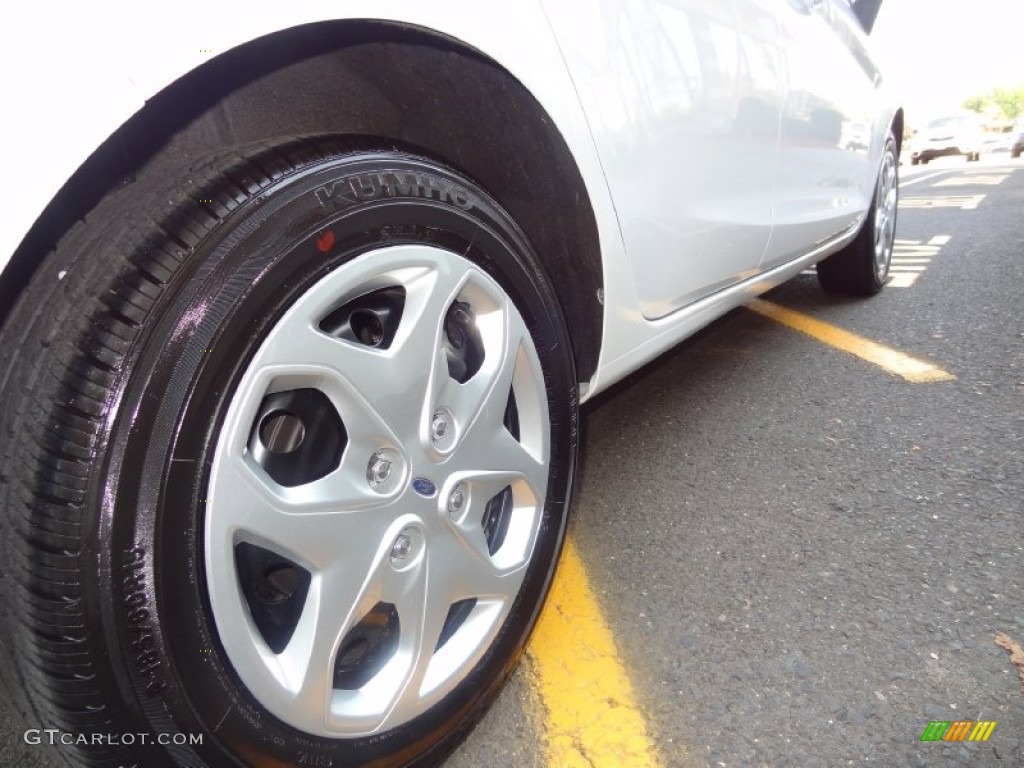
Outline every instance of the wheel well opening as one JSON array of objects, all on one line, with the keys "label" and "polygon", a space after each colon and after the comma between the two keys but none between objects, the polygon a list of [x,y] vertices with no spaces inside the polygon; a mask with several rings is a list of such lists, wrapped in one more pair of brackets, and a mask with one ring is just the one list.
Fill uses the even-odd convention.
[{"label": "wheel well opening", "polygon": [[901,154],[904,137],[904,113],[902,108],[896,110],[896,112],[893,118],[892,125],[892,131],[897,143],[897,155]]},{"label": "wheel well opening", "polygon": [[546,267],[568,323],[579,380],[588,381],[596,370],[603,326],[601,256],[596,224],[584,183],[569,148],[543,108],[519,81],[486,56],[458,41],[418,27],[375,21],[333,21],[293,28],[249,42],[214,59],[171,84],[152,99],[88,158],[40,216],[13,256],[0,285],[0,313],[11,307],[37,266],[65,232],[109,194],[151,174],[180,171],[183,163],[238,146],[293,137],[338,134],[372,137],[386,146],[417,148],[470,176],[496,197],[522,227]]}]

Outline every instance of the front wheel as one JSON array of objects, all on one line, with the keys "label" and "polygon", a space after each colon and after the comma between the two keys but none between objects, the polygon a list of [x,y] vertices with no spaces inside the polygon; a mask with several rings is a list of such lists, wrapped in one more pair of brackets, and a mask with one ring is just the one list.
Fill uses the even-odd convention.
[{"label": "front wheel", "polygon": [[182,170],[179,181],[116,193],[65,238],[35,279],[2,334],[15,353],[3,394],[4,434],[14,436],[4,454],[2,512],[18,579],[13,604],[26,691],[67,731],[149,733],[153,739],[113,748],[84,739],[76,760],[152,766],[434,764],[450,751],[485,710],[516,663],[547,593],[564,536],[576,451],[575,378],[566,327],[547,277],[524,235],[497,202],[470,180],[433,160],[328,141],[304,141]]},{"label": "front wheel", "polygon": [[833,294],[867,296],[880,292],[888,276],[894,244],[899,192],[897,147],[895,137],[890,133],[884,147],[881,164],[871,205],[860,231],[852,242],[816,265],[819,282],[825,291]]}]

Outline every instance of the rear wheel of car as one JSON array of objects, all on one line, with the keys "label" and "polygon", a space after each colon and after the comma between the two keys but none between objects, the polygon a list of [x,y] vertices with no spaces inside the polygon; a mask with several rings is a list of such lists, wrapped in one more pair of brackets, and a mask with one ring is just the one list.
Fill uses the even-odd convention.
[{"label": "rear wheel of car", "polygon": [[895,228],[898,209],[898,152],[895,137],[890,133],[886,142],[871,205],[860,231],[852,242],[817,265],[817,275],[823,289],[833,294],[867,296],[880,291],[888,276],[895,237]]},{"label": "rear wheel of car", "polygon": [[35,722],[77,733],[148,733],[130,745],[90,741],[61,755],[94,765],[433,765],[449,752],[487,709],[524,647],[550,584],[564,535],[576,453],[575,376],[565,324],[543,267],[513,220],[483,189],[443,164],[419,156],[333,140],[306,140],[215,158],[172,179],[114,193],[63,239],[38,272],[2,332],[9,355],[3,390],[2,514],[11,621],[19,663],[6,668],[29,691],[22,707]]}]

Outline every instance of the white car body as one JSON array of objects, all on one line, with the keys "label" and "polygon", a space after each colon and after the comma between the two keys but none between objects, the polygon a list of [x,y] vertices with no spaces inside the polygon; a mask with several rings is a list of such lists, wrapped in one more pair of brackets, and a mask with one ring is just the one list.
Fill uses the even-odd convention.
[{"label": "white car body", "polygon": [[583,399],[606,387],[731,308],[789,278],[852,240],[870,207],[885,140],[898,116],[866,51],[866,38],[845,0],[615,0],[421,3],[414,0],[227,4],[184,1],[173,4],[111,4],[101,24],[96,4],[23,4],[7,12],[0,36],[6,115],[2,131],[8,192],[0,232],[0,268],[5,264],[44,209],[90,154],[157,93],[212,59],[260,37],[305,24],[338,19],[386,19],[435,31],[480,51],[514,76],[536,98],[572,152],[597,222],[602,264],[604,325],[597,372],[580,386]]}]

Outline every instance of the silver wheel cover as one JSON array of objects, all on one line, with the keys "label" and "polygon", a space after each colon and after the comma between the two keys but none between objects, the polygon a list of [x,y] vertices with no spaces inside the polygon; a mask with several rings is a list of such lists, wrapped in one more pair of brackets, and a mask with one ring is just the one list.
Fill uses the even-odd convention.
[{"label": "silver wheel cover", "polygon": [[894,240],[898,201],[898,172],[897,161],[891,146],[887,145],[884,155],[876,190],[874,218],[874,260],[877,279],[881,282],[887,277],[890,266]]},{"label": "silver wheel cover", "polygon": [[[206,585],[219,639],[240,680],[268,711],[293,727],[320,737],[348,738],[386,731],[421,715],[455,689],[492,644],[512,606],[533,553],[547,490],[550,443],[548,410],[541,364],[522,316],[498,283],[466,258],[433,246],[403,245],[377,249],[336,268],[297,299],[258,348],[228,406],[211,467],[204,530]],[[271,393],[311,387],[325,394],[343,422],[348,438],[336,469],[310,483],[289,487],[276,483],[256,461],[249,447],[261,402]],[[235,547],[244,542],[273,551],[302,566],[310,575],[309,587],[293,634],[279,654],[270,649],[254,622],[237,573]],[[405,289],[404,309],[393,341],[386,350],[346,341],[320,331],[320,320],[348,300],[391,285]],[[391,605],[398,618],[397,642],[369,680],[352,690],[334,689],[335,658],[346,635],[379,604]],[[455,300],[472,305],[484,352],[481,368],[463,384],[450,378],[443,346],[445,314]],[[482,525],[486,502],[510,487],[512,502],[507,531],[497,551],[491,552]],[[453,604],[474,600],[471,611],[439,648],[438,641]],[[511,388],[518,413],[518,440],[502,424]],[[448,428],[438,437],[437,413],[445,414]]]}]

